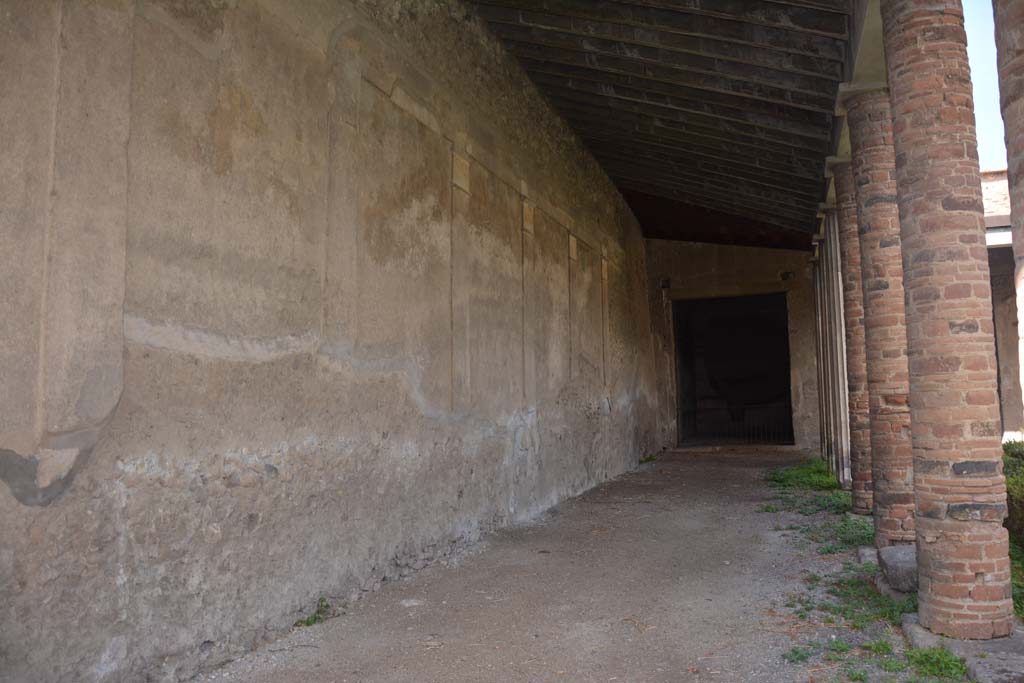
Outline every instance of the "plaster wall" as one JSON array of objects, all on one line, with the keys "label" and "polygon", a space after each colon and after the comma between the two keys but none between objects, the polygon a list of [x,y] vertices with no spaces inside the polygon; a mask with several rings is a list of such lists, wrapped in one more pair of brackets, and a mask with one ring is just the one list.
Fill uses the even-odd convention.
[{"label": "plaster wall", "polygon": [[785,292],[789,314],[790,367],[795,447],[818,453],[820,445],[814,297],[810,253],[797,251],[711,244],[647,240],[648,290],[650,302],[657,372],[657,422],[659,445],[674,446],[677,442],[675,348],[672,327],[672,301],[677,299],[709,298]]},{"label": "plaster wall", "polygon": [[0,679],[14,681],[181,680],[258,644],[311,611],[321,595],[337,605],[457,550],[490,528],[530,518],[554,503],[627,470],[655,444],[655,371],[640,229],[609,181],[494,40],[455,2],[128,1],[76,2],[0,0],[0,194],[0,377],[0,596]]}]

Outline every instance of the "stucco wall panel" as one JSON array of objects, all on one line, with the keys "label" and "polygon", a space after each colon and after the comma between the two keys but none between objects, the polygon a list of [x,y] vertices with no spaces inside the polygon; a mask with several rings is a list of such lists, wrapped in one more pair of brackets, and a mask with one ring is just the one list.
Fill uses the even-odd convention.
[{"label": "stucco wall panel", "polygon": [[0,292],[0,319],[20,323],[5,328],[0,345],[0,366],[5,370],[0,396],[0,436],[6,447],[24,455],[36,448],[37,430],[40,313],[45,289],[44,249],[49,217],[50,191],[58,58],[59,10],[55,2],[29,2],[17,6],[0,6],[0,84],[0,120],[5,121],[0,133],[0,145],[6,152],[0,155]]},{"label": "stucco wall panel", "polygon": [[568,383],[570,366],[569,287],[569,235],[565,228],[541,210],[530,207],[532,230],[524,235],[525,269],[524,279],[526,339],[526,393],[528,406],[551,407]]},{"label": "stucco wall panel", "polygon": [[139,18],[136,34],[130,146],[131,183],[126,312],[154,321],[168,322],[229,335],[269,337],[318,333],[320,314],[320,269],[324,250],[328,99],[327,66],[324,55],[286,34],[278,22],[254,3],[247,3],[223,17],[223,39],[232,46],[212,60],[180,36],[188,27],[169,30],[166,18],[152,13]]},{"label": "stucco wall panel", "polygon": [[455,191],[453,238],[453,339],[455,410],[504,421],[523,407],[523,314],[522,199],[518,192],[479,164],[471,161],[461,179],[456,171],[455,181],[464,185]]},{"label": "stucco wall panel", "polygon": [[603,321],[603,294],[600,250],[572,236],[570,240],[570,321],[572,333],[572,357],[571,374],[573,383],[582,387],[601,388],[604,378],[604,353],[605,333]]}]

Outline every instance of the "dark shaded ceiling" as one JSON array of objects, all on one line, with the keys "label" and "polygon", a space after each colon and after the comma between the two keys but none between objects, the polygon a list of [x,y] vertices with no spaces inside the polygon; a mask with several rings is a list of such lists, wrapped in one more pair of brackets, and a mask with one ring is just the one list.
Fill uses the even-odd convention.
[{"label": "dark shaded ceiling", "polygon": [[839,84],[848,78],[854,0],[471,0],[475,8],[527,71],[532,80],[586,143],[629,202],[649,237],[806,247],[817,228],[819,205],[826,199],[825,163],[835,144],[834,108]]}]

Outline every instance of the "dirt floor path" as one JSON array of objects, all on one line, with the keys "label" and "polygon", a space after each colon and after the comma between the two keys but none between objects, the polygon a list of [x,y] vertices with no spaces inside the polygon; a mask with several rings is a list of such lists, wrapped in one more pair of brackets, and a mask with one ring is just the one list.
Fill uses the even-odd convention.
[{"label": "dirt floor path", "polygon": [[454,567],[431,567],[406,580],[385,584],[380,591],[349,607],[343,615],[293,633],[198,680],[266,683],[366,681],[408,682],[445,681],[611,681],[646,682],[711,681],[730,682],[830,680],[787,662],[781,656],[805,637],[784,604],[803,589],[806,573],[826,570],[837,561],[820,556],[813,545],[795,542],[776,515],[758,511],[774,496],[764,480],[767,469],[800,460],[796,453],[745,451],[673,453],[553,509],[533,525],[498,531]]}]

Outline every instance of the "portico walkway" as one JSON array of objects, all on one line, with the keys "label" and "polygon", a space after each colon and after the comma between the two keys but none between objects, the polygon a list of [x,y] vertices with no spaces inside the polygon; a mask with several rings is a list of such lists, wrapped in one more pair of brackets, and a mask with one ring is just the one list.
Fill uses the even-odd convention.
[{"label": "portico walkway", "polygon": [[763,479],[767,468],[800,460],[798,453],[745,451],[677,452],[560,505],[533,525],[498,532],[453,567],[435,566],[402,581],[390,583],[322,625],[301,629],[200,680],[269,682],[352,681],[773,681],[806,680],[804,667],[785,662],[781,655],[798,643],[786,635],[786,594],[802,590],[804,570],[822,572],[839,563],[787,538],[778,516],[757,511],[773,495]]}]

